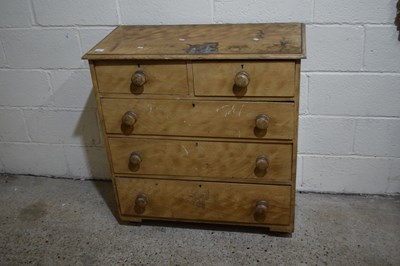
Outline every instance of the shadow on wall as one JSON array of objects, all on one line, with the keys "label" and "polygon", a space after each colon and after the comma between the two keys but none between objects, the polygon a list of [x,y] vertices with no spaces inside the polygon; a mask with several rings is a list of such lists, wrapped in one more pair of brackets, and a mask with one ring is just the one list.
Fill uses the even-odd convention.
[{"label": "shadow on wall", "polygon": [[[97,182],[93,182],[99,194],[115,217],[118,220],[117,204],[115,198],[112,183],[110,182],[111,178],[111,174],[107,158],[104,141],[101,132],[100,120],[97,111],[93,108],[95,100],[93,89],[92,89],[86,102],[84,110],[81,114],[79,121],[76,126],[74,133],[75,136],[80,136],[84,144],[92,141],[91,134],[87,135],[86,132],[91,132],[91,130],[86,130],[86,127],[96,125],[96,129],[99,133],[99,143],[91,143],[97,146],[89,146],[79,147],[82,151],[75,150],[77,159],[81,158],[80,153],[83,153],[83,162],[74,161],[74,163],[68,166],[72,174],[75,170],[70,168],[77,167],[81,169],[76,169],[82,178],[88,178],[97,179]],[[88,112],[92,112],[96,111],[94,116],[85,114]]]}]

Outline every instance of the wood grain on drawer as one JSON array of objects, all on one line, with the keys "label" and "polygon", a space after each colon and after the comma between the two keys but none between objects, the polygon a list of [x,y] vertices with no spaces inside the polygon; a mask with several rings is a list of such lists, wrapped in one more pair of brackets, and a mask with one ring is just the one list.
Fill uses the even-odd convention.
[{"label": "wood grain on drawer", "polygon": [[[223,137],[227,138],[292,139],[294,130],[294,103],[262,102],[206,101],[182,100],[177,101],[171,100],[147,100],[125,99],[101,99],[104,116],[106,132],[110,134],[131,134],[140,135],[144,134],[159,135],[182,136]],[[135,112],[136,118],[136,122],[133,127],[122,125],[122,118],[127,111]],[[268,116],[268,124],[266,129],[261,129],[256,127],[256,118],[260,115],[264,115]]]},{"label": "wood grain on drawer", "polygon": [[[272,144],[219,142],[187,140],[138,139],[134,138],[109,138],[109,143],[113,165],[113,169],[116,174],[157,175],[188,177],[236,179],[242,179],[242,181],[251,182],[251,179],[264,180],[291,180],[292,144]],[[139,166],[132,165],[130,162],[130,157],[132,153],[139,153],[141,157],[141,161]],[[267,170],[257,169],[257,160],[266,156],[268,163]]]},{"label": "wood grain on drawer", "polygon": [[[256,185],[210,182],[181,181],[163,180],[153,180],[125,178],[115,178],[121,214],[128,216],[133,216],[161,218],[227,222],[285,225],[289,224],[290,220],[290,186]],[[265,208],[260,209],[260,204],[264,204]]]},{"label": "wood grain on drawer", "polygon": [[[235,61],[233,62],[199,62],[193,63],[194,83],[195,95],[202,96],[241,96],[280,97],[293,97],[295,85],[295,63],[291,61],[247,62]],[[248,73],[249,82],[247,87],[242,89],[235,86],[235,75],[242,71]]]},{"label": "wood grain on drawer", "polygon": [[[98,83],[99,91],[103,93],[148,94],[188,94],[188,87],[186,62],[153,62],[111,61],[100,61],[96,63],[96,74]],[[144,73],[145,81],[144,86],[135,86],[132,81],[132,75],[137,71]]]}]

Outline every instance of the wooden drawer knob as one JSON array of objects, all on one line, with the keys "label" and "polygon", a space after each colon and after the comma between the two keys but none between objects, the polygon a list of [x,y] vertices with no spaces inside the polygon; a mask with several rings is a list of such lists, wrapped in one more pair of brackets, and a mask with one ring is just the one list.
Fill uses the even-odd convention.
[{"label": "wooden drawer knob", "polygon": [[266,130],[268,127],[269,122],[269,118],[268,116],[264,114],[261,114],[256,117],[255,122],[256,128],[260,129],[261,130]]},{"label": "wooden drawer knob", "polygon": [[254,219],[257,221],[264,221],[267,213],[268,206],[268,202],[265,200],[259,200],[256,204],[255,212],[254,213]]},{"label": "wooden drawer knob", "polygon": [[142,161],[142,156],[140,152],[136,151],[135,151],[133,152],[132,152],[129,158],[129,162],[131,166],[136,167],[140,165]]},{"label": "wooden drawer knob", "polygon": [[138,194],[135,200],[135,204],[134,208],[136,213],[140,214],[144,212],[147,204],[147,198],[146,194],[142,193]]},{"label": "wooden drawer knob", "polygon": [[146,76],[144,72],[142,71],[137,71],[132,75],[131,80],[134,86],[138,87],[142,87],[146,82]]},{"label": "wooden drawer knob", "polygon": [[134,125],[137,121],[137,116],[133,111],[129,111],[125,113],[122,118],[122,124],[127,127],[133,127]]},{"label": "wooden drawer knob", "polygon": [[246,88],[248,85],[250,81],[250,79],[249,74],[245,71],[241,71],[237,73],[234,80],[236,88]]},{"label": "wooden drawer knob", "polygon": [[257,170],[265,172],[268,169],[269,165],[269,161],[267,157],[265,156],[259,156],[256,160],[256,168]]}]

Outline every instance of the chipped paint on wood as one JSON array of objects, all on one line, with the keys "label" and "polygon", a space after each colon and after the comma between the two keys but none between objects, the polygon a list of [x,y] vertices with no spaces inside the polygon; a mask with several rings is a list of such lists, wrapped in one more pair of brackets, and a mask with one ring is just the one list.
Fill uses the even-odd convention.
[{"label": "chipped paint on wood", "polygon": [[190,54],[202,54],[217,53],[218,51],[218,45],[220,45],[216,42],[211,42],[209,43],[198,44],[190,45],[189,43],[189,47],[186,51]]}]

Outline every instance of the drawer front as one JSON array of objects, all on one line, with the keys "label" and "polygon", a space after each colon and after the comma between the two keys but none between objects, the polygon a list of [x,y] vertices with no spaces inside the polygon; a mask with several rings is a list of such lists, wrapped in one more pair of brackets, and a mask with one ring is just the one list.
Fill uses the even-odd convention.
[{"label": "drawer front", "polygon": [[[219,137],[232,138],[246,138],[283,139],[288,140],[293,138],[294,114],[294,103],[288,103],[266,102],[261,103],[251,102],[207,101],[199,101],[181,100],[177,101],[169,100],[147,100],[125,99],[101,99],[105,122],[106,132],[110,134],[160,135],[183,136]],[[135,114],[135,123],[133,127],[122,122],[124,115],[129,111]],[[256,122],[266,118],[262,116],[264,115],[268,117],[267,121],[266,128],[261,128]]]},{"label": "drawer front", "polygon": [[289,224],[290,218],[290,186],[255,185],[211,182],[178,181],[166,180],[157,180],[122,178],[116,178],[116,184],[120,207],[121,214],[127,216],[135,216],[155,218],[182,219],[204,221],[234,222],[239,223],[285,225]]},{"label": "drawer front", "polygon": [[[264,97],[293,97],[295,85],[295,63],[291,61],[247,62],[242,62],[219,62],[215,63],[209,62],[199,62],[193,63],[194,83],[195,95],[200,96],[241,96]],[[248,75],[242,76],[237,73],[244,73]],[[240,86],[235,85],[236,81]]]},{"label": "drawer front", "polygon": [[[243,182],[251,182],[251,180],[291,180],[292,144],[270,144],[248,143],[219,142],[178,140],[139,139],[125,138],[109,138],[109,142],[114,172],[118,174],[152,175],[159,176],[169,176],[194,177],[221,179],[242,179]],[[140,163],[130,161],[132,154],[140,156]]]},{"label": "drawer front", "polygon": [[[159,63],[122,61],[100,61],[96,63],[96,74],[98,82],[98,87],[100,92],[105,93],[144,94],[188,94],[187,70],[185,62],[181,63],[173,63],[163,62]],[[145,82],[142,86],[140,85],[144,80]]]}]

